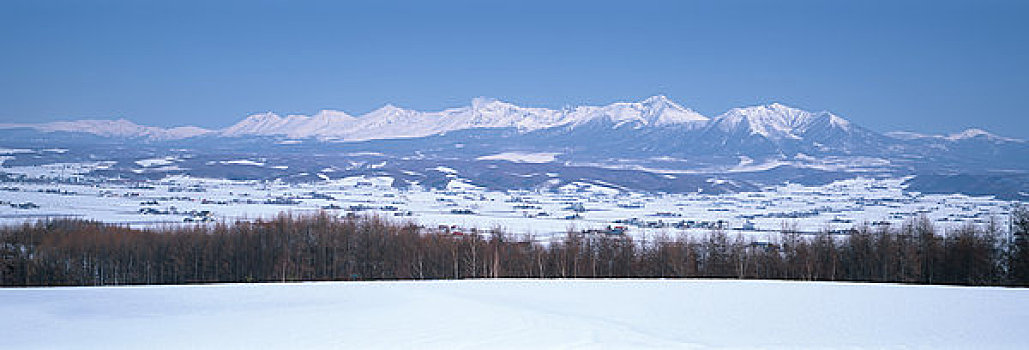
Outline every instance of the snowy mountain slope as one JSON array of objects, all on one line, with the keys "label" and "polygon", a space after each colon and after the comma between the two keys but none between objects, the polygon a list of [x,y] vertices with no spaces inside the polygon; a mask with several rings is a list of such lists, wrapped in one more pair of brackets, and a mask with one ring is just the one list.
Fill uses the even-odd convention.
[{"label": "snowy mountain slope", "polygon": [[704,151],[731,150],[741,154],[779,154],[792,155],[797,153],[814,154],[832,153],[853,154],[873,154],[878,152],[881,145],[888,140],[874,132],[856,125],[843,118],[826,111],[814,113],[776,103],[774,104],[732,109],[714,118],[703,134],[701,144]]},{"label": "snowy mountain slope", "polygon": [[188,126],[165,128],[139,125],[126,119],[110,120],[100,120],[86,119],[88,120],[62,121],[38,124],[0,124],[0,129],[18,129],[23,128],[32,129],[42,132],[63,132],[86,133],[103,137],[134,138],[154,140],[171,140],[188,138],[212,134],[213,131],[193,126]]},{"label": "snowy mountain slope", "polygon": [[[969,129],[962,132],[946,135],[930,135],[908,132],[892,132],[884,134],[888,138],[896,141],[891,148],[897,151],[896,155],[902,157],[916,157],[926,164],[934,164],[946,174],[955,174],[971,170],[977,174],[991,169],[1006,172],[1026,168],[1025,159],[1029,158],[1029,141],[999,136],[979,129]],[[961,162],[960,168],[953,165]]]},{"label": "snowy mountain slope", "polygon": [[561,110],[522,107],[490,98],[475,98],[469,106],[433,112],[423,112],[387,105],[361,116],[351,117],[342,112],[332,115],[325,115],[329,110],[313,117],[301,116],[280,117],[272,113],[255,114],[221,132],[222,136],[237,137],[251,135],[277,135],[296,138],[340,139],[344,141],[359,141],[379,139],[423,137],[459,130],[482,128],[514,128],[522,132],[528,132],[561,126],[573,127],[598,120],[610,122],[615,125],[658,126],[681,125],[702,126],[708,119],[700,114],[676,104],[663,96],[654,96],[643,101],[628,103],[622,102],[600,107],[584,106]]},{"label": "snowy mountain slope", "polygon": [[313,135],[346,128],[357,119],[343,112],[331,110],[324,110],[313,116],[293,115],[282,117],[272,112],[254,114],[235,124],[220,131],[220,136],[235,137],[254,135],[264,136],[279,135],[297,137],[309,137],[307,135]]},{"label": "snowy mountain slope", "polygon": [[[800,135],[812,122],[817,114],[775,103],[768,105],[756,106],[741,108],[734,108],[715,118],[708,129],[715,130],[728,134],[743,134],[758,135],[770,140],[793,139],[801,139]],[[832,118],[838,118],[825,111],[817,115],[828,115]],[[838,125],[850,125],[845,120]]]},{"label": "snowy mountain slope", "polygon": [[942,141],[950,141],[955,142],[972,140],[983,141],[987,141],[997,143],[1025,143],[1025,140],[1000,136],[981,129],[974,128],[970,128],[961,132],[945,135],[932,135],[913,132],[901,131],[888,132],[883,135],[902,140],[919,140]]},{"label": "snowy mountain slope", "polygon": [[601,107],[584,106],[575,108],[568,112],[563,125],[573,127],[593,122],[605,122],[612,123],[614,127],[619,127],[627,124],[637,127],[649,126],[653,127],[672,126],[682,126],[690,128],[696,128],[703,127],[710,119],[692,110],[683,107],[673,102],[663,95],[658,95],[646,99],[640,102],[628,103],[620,102]]}]

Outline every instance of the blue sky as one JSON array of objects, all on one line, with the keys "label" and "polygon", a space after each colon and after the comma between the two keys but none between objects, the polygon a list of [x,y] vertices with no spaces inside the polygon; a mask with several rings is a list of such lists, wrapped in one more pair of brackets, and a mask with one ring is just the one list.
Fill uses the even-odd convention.
[{"label": "blue sky", "polygon": [[143,124],[224,127],[254,112],[313,113],[321,109],[340,109],[357,116],[387,103],[425,111],[465,105],[475,96],[488,96],[526,106],[556,107],[635,100],[659,93],[711,117],[732,107],[778,102],[813,110],[827,109],[878,131],[955,132],[974,125],[1004,135],[1029,138],[1029,118],[1024,107],[1029,99],[1029,2],[769,1],[678,1],[570,2],[548,1],[474,2],[285,2],[91,1],[0,1],[0,122],[25,122],[93,118],[126,118]]}]

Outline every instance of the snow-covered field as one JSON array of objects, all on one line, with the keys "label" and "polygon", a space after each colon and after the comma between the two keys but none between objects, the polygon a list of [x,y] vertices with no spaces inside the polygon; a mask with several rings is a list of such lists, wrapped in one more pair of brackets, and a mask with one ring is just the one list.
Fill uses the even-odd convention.
[{"label": "snow-covered field", "polygon": [[[817,186],[786,184],[765,188],[761,191],[719,195],[696,193],[679,194],[636,192],[598,183],[576,182],[544,190],[490,190],[470,184],[453,169],[438,167],[452,179],[446,188],[437,189],[412,186],[403,189],[392,186],[395,179],[388,177],[353,177],[304,183],[246,181],[170,176],[161,180],[138,183],[105,182],[100,184],[0,183],[0,224],[16,224],[48,217],[79,217],[107,222],[146,226],[198,221],[197,212],[209,212],[205,220],[224,221],[272,217],[282,212],[301,214],[325,210],[334,215],[373,213],[401,221],[412,221],[428,227],[443,225],[483,229],[500,228],[517,235],[530,234],[541,240],[563,236],[570,229],[602,229],[608,226],[626,226],[634,237],[663,234],[706,233],[714,226],[759,237],[776,236],[785,223],[805,232],[815,232],[826,229],[843,230],[862,224],[897,226],[924,213],[938,228],[949,229],[968,224],[984,226],[992,219],[1004,223],[1014,202],[956,194],[928,195],[905,191],[904,178],[858,178]],[[50,169],[75,174],[76,169]],[[39,207],[18,207],[27,202]]]},{"label": "snow-covered field", "polygon": [[231,349],[392,348],[407,349],[508,348],[928,348],[1029,349],[1029,340],[1022,331],[1029,318],[1029,289],[986,288],[832,283],[714,280],[477,280],[473,281],[344,282],[285,284],[0,289],[0,340],[7,349],[167,349],[198,348]]}]

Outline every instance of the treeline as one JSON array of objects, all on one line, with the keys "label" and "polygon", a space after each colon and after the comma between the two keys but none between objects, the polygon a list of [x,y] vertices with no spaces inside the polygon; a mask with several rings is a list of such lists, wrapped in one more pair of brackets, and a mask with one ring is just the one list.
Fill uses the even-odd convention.
[{"label": "treeline", "polygon": [[704,235],[663,236],[642,241],[626,237],[570,233],[562,240],[544,244],[494,231],[483,234],[457,236],[434,233],[410,224],[393,223],[373,217],[339,218],[324,214],[300,217],[282,215],[273,220],[217,225],[142,230],[79,220],[56,220],[0,229],[0,286],[163,284],[230,282],[407,279],[518,278],[687,278],[692,277],[887,282],[976,285],[1029,285],[1029,249],[1026,238],[1029,227],[1029,214],[1019,209],[1010,230],[1005,225],[967,226],[948,232],[940,232],[924,217],[895,228],[858,226],[849,235],[800,235],[787,227],[770,242],[754,242],[747,236],[732,236],[717,230]]}]

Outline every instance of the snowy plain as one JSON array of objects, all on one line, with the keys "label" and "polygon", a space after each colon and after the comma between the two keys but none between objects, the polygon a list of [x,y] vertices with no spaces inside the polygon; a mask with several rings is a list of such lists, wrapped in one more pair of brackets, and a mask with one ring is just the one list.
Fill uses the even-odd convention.
[{"label": "snowy plain", "polygon": [[466,280],[460,281],[340,282],[174,286],[46,288],[0,289],[0,336],[6,349],[113,349],[392,348],[396,349],[527,348],[927,348],[1026,349],[1029,341],[1020,330],[1029,318],[1029,289],[986,288],[844,283],[716,280]]},{"label": "snowy plain", "polygon": [[[858,178],[817,186],[786,184],[768,187],[759,192],[712,195],[695,193],[683,194],[636,192],[593,183],[575,182],[546,191],[511,190],[497,191],[472,185],[453,169],[438,166],[439,171],[447,172],[450,181],[446,188],[438,189],[415,186],[405,189],[393,187],[394,178],[359,176],[305,183],[242,181],[174,176],[138,184],[109,183],[97,184],[44,184],[0,182],[0,225],[15,225],[47,218],[74,217],[142,227],[183,224],[186,212],[209,211],[217,221],[230,222],[243,219],[270,218],[282,213],[309,214],[322,211],[341,216],[348,213],[375,214],[402,222],[413,222],[430,228],[442,225],[484,229],[500,228],[517,236],[530,235],[543,241],[563,237],[569,230],[600,229],[608,226],[629,225],[629,235],[640,238],[659,235],[700,234],[710,232],[709,228],[672,228],[671,224],[688,221],[712,223],[723,220],[725,229],[763,239],[776,236],[783,225],[794,225],[803,232],[850,229],[856,225],[876,223],[898,227],[908,220],[924,214],[940,229],[953,229],[969,224],[984,226],[992,219],[1003,224],[1015,202],[986,197],[911,193],[905,190],[904,178]],[[51,168],[41,167],[3,168],[13,174],[27,171],[74,174],[99,163]],[[40,207],[29,209],[15,208],[19,203],[32,203]],[[142,211],[152,209],[164,214],[147,214]],[[581,206],[580,213],[571,209],[577,205]],[[473,213],[454,213],[466,209]]]}]

